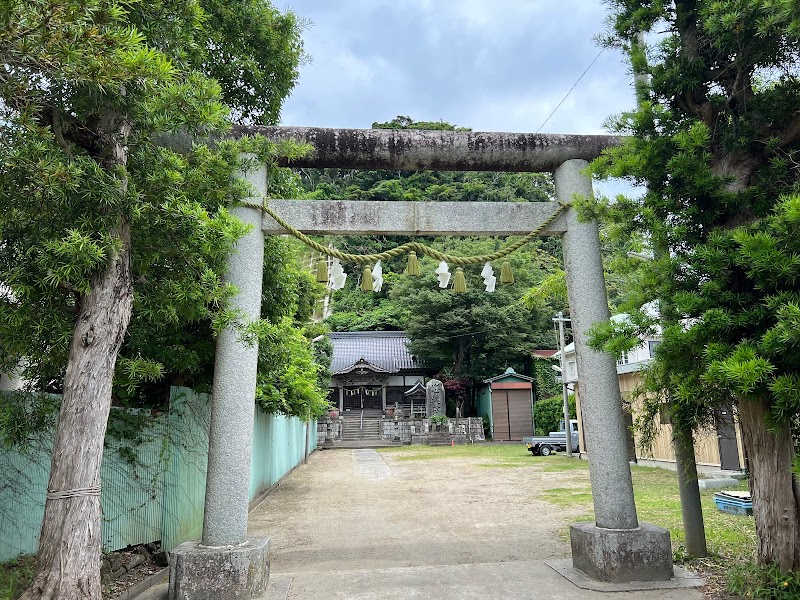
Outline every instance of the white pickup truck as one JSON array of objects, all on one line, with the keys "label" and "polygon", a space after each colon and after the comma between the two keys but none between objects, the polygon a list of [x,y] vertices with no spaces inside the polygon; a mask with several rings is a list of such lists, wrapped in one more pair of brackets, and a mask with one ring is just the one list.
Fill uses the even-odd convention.
[{"label": "white pickup truck", "polygon": [[[548,456],[555,451],[566,451],[566,434],[564,430],[564,423],[562,419],[561,424],[561,430],[556,432],[550,432],[548,436],[536,436],[523,438],[523,443],[526,444],[528,450],[534,455]],[[579,442],[578,425],[577,420],[570,420],[571,440],[571,446],[573,451],[577,451]]]}]

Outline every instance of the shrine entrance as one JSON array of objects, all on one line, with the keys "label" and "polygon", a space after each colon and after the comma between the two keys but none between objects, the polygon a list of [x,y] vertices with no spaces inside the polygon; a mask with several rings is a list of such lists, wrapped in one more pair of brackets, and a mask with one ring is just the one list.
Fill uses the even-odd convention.
[{"label": "shrine entrance", "polygon": [[[557,199],[552,202],[398,202],[269,199],[265,164],[255,164],[241,176],[253,190],[251,198],[231,211],[253,229],[240,240],[229,260],[226,281],[240,290],[230,303],[245,324],[259,320],[265,235],[290,233],[317,249],[306,235],[497,236],[525,236],[517,247],[536,236],[560,235],[580,378],[585,441],[588,447],[595,522],[572,525],[572,571],[604,582],[667,581],[674,575],[669,531],[638,521],[626,448],[626,431],[615,357],[589,347],[590,328],[610,319],[597,223],[579,218],[572,201],[594,196],[587,164],[606,148],[620,144],[620,139],[612,136],[559,135],[410,130],[361,130],[251,126],[234,128],[233,135],[261,134],[277,143],[310,143],[314,152],[283,165],[310,168],[536,172],[553,172]],[[202,548],[214,548],[221,562],[234,553],[243,573],[268,560],[269,539],[247,535],[247,514],[258,348],[240,337],[235,323],[224,328],[217,339]],[[198,560],[194,545],[174,551],[175,571],[191,577]],[[351,406],[386,400],[358,388],[349,401]],[[363,266],[366,280],[371,258],[337,255]],[[456,259],[457,267],[477,264],[466,259]],[[422,244],[408,244],[406,250],[424,251]],[[456,270],[453,293],[464,278]],[[267,583],[269,568],[264,581],[256,582],[261,592]],[[571,571],[552,566],[569,579]],[[240,597],[256,596],[243,587]]]},{"label": "shrine entrance", "polygon": [[383,411],[382,394],[383,386],[370,386],[362,385],[355,387],[344,387],[343,392],[343,399],[344,411],[366,410],[373,411]]}]

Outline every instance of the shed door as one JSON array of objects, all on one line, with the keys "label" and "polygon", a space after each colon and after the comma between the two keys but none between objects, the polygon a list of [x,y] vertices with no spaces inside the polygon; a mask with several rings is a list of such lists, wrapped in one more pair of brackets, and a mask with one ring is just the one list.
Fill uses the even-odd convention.
[{"label": "shed door", "polygon": [[533,435],[531,397],[530,390],[521,389],[513,390],[492,390],[493,427],[493,439],[497,441],[518,441],[524,437]]},{"label": "shed door", "polygon": [[530,390],[509,390],[506,392],[508,396],[508,401],[510,440],[522,440],[522,437],[533,436],[531,395]]},{"label": "shed door", "polygon": [[493,434],[493,441],[509,441],[510,439],[507,391],[493,390],[491,398],[492,404]]}]

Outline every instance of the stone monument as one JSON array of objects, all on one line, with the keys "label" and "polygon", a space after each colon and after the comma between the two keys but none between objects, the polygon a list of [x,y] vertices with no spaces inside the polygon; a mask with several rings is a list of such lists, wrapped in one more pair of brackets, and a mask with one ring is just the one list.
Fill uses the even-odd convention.
[{"label": "stone monument", "polygon": [[442,382],[436,379],[431,379],[426,386],[426,407],[427,415],[429,418],[435,414],[446,414],[445,393],[444,387]]}]

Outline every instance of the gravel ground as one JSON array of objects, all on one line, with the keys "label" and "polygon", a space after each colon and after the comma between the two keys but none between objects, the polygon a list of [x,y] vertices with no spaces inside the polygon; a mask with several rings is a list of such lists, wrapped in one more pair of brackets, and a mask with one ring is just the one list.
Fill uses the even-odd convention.
[{"label": "gravel ground", "polygon": [[536,466],[517,468],[488,467],[486,458],[461,458],[430,460],[401,460],[405,454],[370,450],[332,450],[313,453],[308,467],[301,466],[250,515],[250,533],[272,537],[272,573],[402,567],[519,561],[569,557],[569,547],[562,536],[565,526],[583,513],[558,508],[538,498],[542,489],[570,487],[587,478],[586,471],[543,472]]},{"label": "gravel ground", "polygon": [[[666,589],[620,592],[592,591],[579,588],[545,564],[546,559],[567,559],[570,551],[564,535],[568,523],[587,517],[584,510],[562,509],[540,499],[545,489],[587,488],[588,473],[584,468],[552,472],[554,459],[465,457],[463,452],[442,449],[408,448],[400,452],[378,452],[368,449],[318,451],[311,456],[308,466],[301,465],[250,514],[249,534],[272,538],[270,589],[261,600],[362,600],[399,599],[484,600],[488,598],[566,600],[703,600],[697,589]],[[165,583],[150,590],[136,600],[166,600],[168,587]],[[406,460],[420,451],[435,460]]]}]

